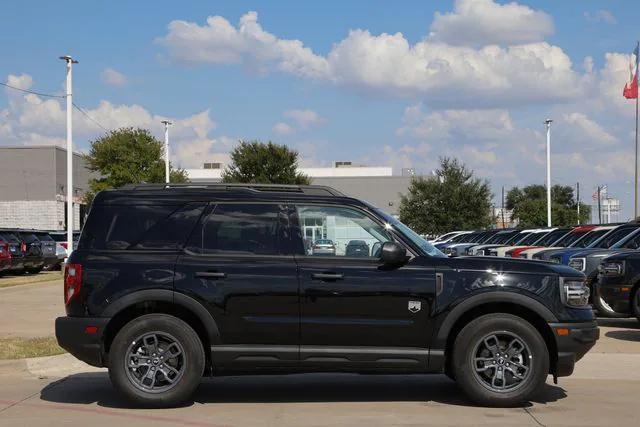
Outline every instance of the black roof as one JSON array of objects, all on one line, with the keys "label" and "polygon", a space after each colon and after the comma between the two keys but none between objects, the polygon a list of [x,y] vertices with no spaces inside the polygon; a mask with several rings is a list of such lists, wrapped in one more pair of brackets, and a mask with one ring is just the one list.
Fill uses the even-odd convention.
[{"label": "black roof", "polygon": [[208,184],[191,183],[187,184],[131,184],[123,186],[117,189],[100,191],[96,196],[93,203],[98,204],[123,204],[131,202],[150,204],[182,203],[186,201],[207,201],[239,199],[261,201],[272,201],[301,200],[335,202],[342,201],[365,206],[363,202],[345,195],[339,191],[327,186],[311,185],[242,184],[232,184],[222,183]]}]

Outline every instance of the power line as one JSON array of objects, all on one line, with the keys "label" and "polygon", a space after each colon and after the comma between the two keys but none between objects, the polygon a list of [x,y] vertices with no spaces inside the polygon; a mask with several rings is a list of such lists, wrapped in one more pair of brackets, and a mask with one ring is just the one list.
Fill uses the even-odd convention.
[{"label": "power line", "polygon": [[0,82],[0,86],[1,85],[8,88],[26,93],[34,94],[39,96],[55,98],[65,98],[65,96],[63,95],[56,95],[48,94],[32,91],[27,89],[23,89],[18,87],[12,86],[8,84]]},{"label": "power line", "polygon": [[[66,95],[55,95],[38,92],[20,88],[4,83],[0,82],[0,85],[15,90],[22,92],[36,95],[45,97],[58,98],[66,98]],[[109,133],[109,130],[103,126],[96,120],[89,115],[86,111],[77,105],[78,104],[73,103],[73,107],[74,107],[79,111],[88,119],[105,131]]]},{"label": "power line", "polygon": [[85,111],[74,102],[75,103],[72,103],[74,108],[75,108],[82,113],[85,117],[104,130],[104,131],[109,132],[109,129],[108,129],[101,125],[98,121],[93,118]]}]

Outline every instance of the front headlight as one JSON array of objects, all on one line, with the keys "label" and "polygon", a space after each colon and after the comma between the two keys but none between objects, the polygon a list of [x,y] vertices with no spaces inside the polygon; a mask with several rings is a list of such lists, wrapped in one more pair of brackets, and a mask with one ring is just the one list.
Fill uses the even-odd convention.
[{"label": "front headlight", "polygon": [[557,263],[555,264],[560,264],[561,260],[560,257],[558,257],[554,256],[549,258],[550,262]]},{"label": "front headlight", "polygon": [[588,304],[590,293],[589,287],[585,284],[585,280],[580,278],[566,278],[560,277],[560,289],[561,299],[564,305],[571,307],[583,307]]},{"label": "front headlight", "polygon": [[579,271],[584,272],[586,263],[586,259],[584,258],[571,258],[568,265],[573,268]]},{"label": "front headlight", "polygon": [[525,253],[521,253],[520,255],[519,253],[519,258],[523,259],[527,259],[527,255]]},{"label": "front headlight", "polygon": [[613,261],[609,262],[602,262],[598,267],[598,272],[604,276],[614,277],[612,276],[623,276],[625,268],[624,262],[618,261]]}]

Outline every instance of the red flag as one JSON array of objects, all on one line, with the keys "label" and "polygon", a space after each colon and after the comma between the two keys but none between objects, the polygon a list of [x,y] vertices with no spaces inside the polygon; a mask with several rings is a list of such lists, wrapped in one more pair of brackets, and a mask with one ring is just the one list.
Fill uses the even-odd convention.
[{"label": "red flag", "polygon": [[623,91],[623,96],[628,99],[638,99],[638,68],[640,57],[639,51],[640,49],[640,43],[638,43],[633,53],[632,60],[630,63],[630,82],[625,84]]},{"label": "red flag", "polygon": [[638,98],[638,77],[637,70],[632,80],[630,83],[626,83],[624,88],[623,91],[623,96],[628,99],[634,99]]}]

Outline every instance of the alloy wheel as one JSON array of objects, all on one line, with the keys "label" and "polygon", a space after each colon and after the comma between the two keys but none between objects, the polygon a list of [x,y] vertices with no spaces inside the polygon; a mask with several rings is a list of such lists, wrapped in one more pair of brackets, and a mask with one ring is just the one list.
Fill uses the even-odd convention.
[{"label": "alloy wheel", "polygon": [[530,376],[532,361],[532,354],[524,340],[515,334],[505,331],[501,331],[487,335],[477,342],[471,355],[471,361],[475,378],[486,388],[494,392],[509,392],[521,387],[527,382]]},{"label": "alloy wheel", "polygon": [[156,331],[143,334],[133,341],[127,351],[124,362],[127,376],[133,385],[140,390],[149,393],[161,393],[169,390],[179,383],[186,369],[186,354],[180,342],[171,335],[163,332]]}]

